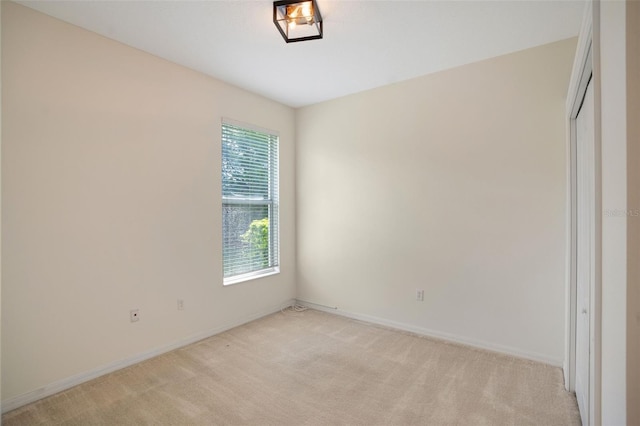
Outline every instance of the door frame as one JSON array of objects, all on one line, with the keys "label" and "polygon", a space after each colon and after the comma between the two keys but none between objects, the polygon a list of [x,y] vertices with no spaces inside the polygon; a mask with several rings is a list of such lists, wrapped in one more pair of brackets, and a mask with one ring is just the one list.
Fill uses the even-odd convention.
[{"label": "door frame", "polygon": [[600,146],[598,134],[599,124],[597,115],[599,98],[599,84],[594,75],[594,63],[596,59],[593,47],[594,15],[599,13],[599,2],[587,1],[571,76],[565,109],[566,113],[567,137],[566,151],[567,157],[567,198],[566,297],[565,338],[565,356],[563,368],[565,388],[570,391],[575,391],[576,330],[577,308],[577,260],[576,256],[577,242],[577,192],[576,121],[590,78],[594,87],[594,144],[595,148],[593,170],[595,179],[594,192],[595,215],[594,222],[595,276],[590,289],[590,320],[589,341],[590,345],[589,368],[589,424],[594,425],[600,424],[600,350],[599,346],[601,329],[601,288],[600,265],[601,260],[599,211],[601,206],[600,185],[601,178],[600,165]]}]

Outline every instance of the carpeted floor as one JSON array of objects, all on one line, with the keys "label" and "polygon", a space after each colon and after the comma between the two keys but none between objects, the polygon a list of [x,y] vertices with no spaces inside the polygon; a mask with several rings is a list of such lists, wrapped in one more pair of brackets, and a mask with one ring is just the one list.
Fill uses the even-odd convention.
[{"label": "carpeted floor", "polygon": [[580,425],[575,396],[564,390],[561,370],[547,365],[430,339],[312,310],[277,313],[191,345],[97,379],[5,414],[2,418],[2,425],[64,424],[69,425],[457,425]]}]

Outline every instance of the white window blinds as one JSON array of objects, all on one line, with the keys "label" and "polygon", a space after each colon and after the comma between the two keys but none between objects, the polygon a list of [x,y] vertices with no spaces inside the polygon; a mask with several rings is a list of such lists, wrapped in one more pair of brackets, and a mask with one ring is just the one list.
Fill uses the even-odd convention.
[{"label": "white window blinds", "polygon": [[222,173],[223,221],[223,264],[225,284],[234,282],[277,271],[279,263],[278,202],[278,135],[244,127],[224,121],[222,125]]}]

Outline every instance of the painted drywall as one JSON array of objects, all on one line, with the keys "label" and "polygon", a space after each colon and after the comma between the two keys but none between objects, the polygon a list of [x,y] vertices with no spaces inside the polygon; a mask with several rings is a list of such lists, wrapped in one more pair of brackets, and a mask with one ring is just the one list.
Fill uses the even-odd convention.
[{"label": "painted drywall", "polygon": [[[2,206],[1,198],[2,200],[1,193],[2,193],[1,186],[2,180],[1,178],[2,174],[1,170],[2,134],[2,103],[0,100],[0,216],[1,218],[2,211],[1,204]],[[1,300],[2,288],[2,266],[1,243],[0,246],[0,318],[2,317],[1,314],[2,298]],[[2,413],[2,371],[1,367],[0,368],[0,413]],[[1,53],[2,39],[2,9],[0,6],[0,51]],[[0,52],[0,93],[2,93],[2,56]],[[0,324],[0,366],[1,366],[1,339],[2,329]],[[2,235],[2,227],[0,223],[0,242]],[[0,423],[1,425],[1,418]]]},{"label": "painted drywall", "polygon": [[[565,217],[565,155],[564,105],[577,39],[570,39],[300,109],[296,113],[298,298],[335,308],[340,312],[561,365],[564,341]],[[416,289],[424,289],[424,301],[416,301]]]},{"label": "painted drywall", "polygon": [[[11,2],[2,2],[2,255],[2,397],[7,401],[43,390],[56,383],[199,336],[277,309],[295,297],[294,110]],[[281,274],[223,288],[221,267],[220,126],[223,116],[280,132],[281,202]],[[129,322],[129,309],[140,309],[140,322]],[[177,311],[177,298],[184,299],[184,311]]]},{"label": "painted drywall", "polygon": [[600,345],[601,359],[600,416],[595,416],[604,425],[626,425],[626,384],[627,264],[626,218],[627,200],[627,186],[626,83],[625,2],[599,2],[599,8],[594,9],[594,49],[597,63],[594,75],[600,99],[596,96],[596,114],[600,122],[599,131],[596,123],[596,138],[599,132],[601,152],[601,205],[602,209],[601,230],[601,336]]},{"label": "painted drywall", "polygon": [[640,53],[640,2],[628,0],[626,4],[626,89],[627,155],[627,209],[629,213],[627,217],[627,398],[627,424],[632,425],[640,425],[640,269]]}]

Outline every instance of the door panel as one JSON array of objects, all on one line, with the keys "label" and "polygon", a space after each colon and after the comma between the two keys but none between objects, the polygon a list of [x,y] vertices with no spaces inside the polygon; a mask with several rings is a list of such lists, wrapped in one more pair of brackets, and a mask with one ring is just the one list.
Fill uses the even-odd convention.
[{"label": "door panel", "polygon": [[594,278],[593,270],[594,262],[594,195],[595,189],[594,174],[594,127],[593,86],[591,81],[587,87],[583,104],[576,119],[576,160],[577,186],[576,191],[577,201],[576,206],[577,236],[576,259],[577,265],[576,286],[576,356],[575,365],[576,369],[575,390],[583,425],[589,425],[590,377],[590,311],[591,291]]}]

